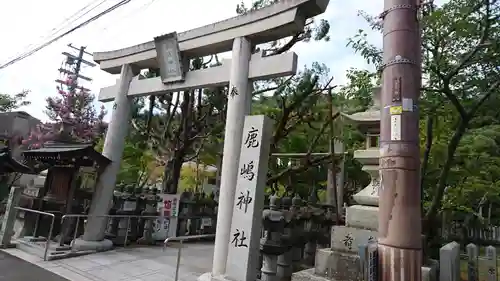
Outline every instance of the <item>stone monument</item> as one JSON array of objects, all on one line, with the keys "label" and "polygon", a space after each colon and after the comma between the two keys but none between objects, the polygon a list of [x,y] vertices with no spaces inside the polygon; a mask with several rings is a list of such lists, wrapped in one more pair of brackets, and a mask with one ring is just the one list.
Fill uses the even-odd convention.
[{"label": "stone monument", "polygon": [[264,192],[267,178],[270,143],[272,136],[272,125],[271,120],[261,114],[254,116],[248,116],[245,118],[244,133],[240,157],[240,164],[236,189],[235,208],[232,219],[231,228],[231,236],[228,242],[229,246],[226,269],[228,279],[242,281],[254,281],[257,275],[257,267],[259,259],[259,243],[261,235],[262,221],[262,214],[264,206]]}]

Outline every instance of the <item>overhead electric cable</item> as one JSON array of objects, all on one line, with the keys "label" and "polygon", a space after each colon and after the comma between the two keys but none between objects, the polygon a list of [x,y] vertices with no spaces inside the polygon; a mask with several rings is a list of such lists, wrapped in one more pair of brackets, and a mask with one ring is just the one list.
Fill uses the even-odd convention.
[{"label": "overhead electric cable", "polygon": [[[143,4],[143,5],[122,16],[117,18],[115,22],[115,26],[118,23],[122,22],[123,20],[128,19],[132,16],[137,14],[137,13],[145,11],[150,8],[150,6],[157,0],[150,0],[150,2],[147,2]],[[111,27],[111,25],[107,25],[100,31],[104,32],[100,34],[102,35],[100,36],[107,37],[109,41],[109,38],[105,35],[107,35],[109,31],[109,27]]]},{"label": "overhead electric cable", "polygon": [[54,38],[32,50],[0,66],[0,70],[5,68],[25,58],[30,56],[55,42],[77,30],[98,19],[103,16],[124,5],[132,1],[133,0],[123,0],[118,3],[114,5],[102,12],[96,15],[82,23],[74,27],[60,35]]},{"label": "overhead electric cable", "polygon": [[[70,26],[75,22],[80,19],[106,2],[110,0],[101,0],[98,4],[90,9],[84,13],[80,15],[71,22],[68,23],[54,31],[48,36],[47,35],[44,39],[46,40],[51,37],[54,36],[62,30],[69,26]],[[97,1],[93,1],[96,2],[100,0],[98,0]]]},{"label": "overhead electric cable", "polygon": [[[67,26],[67,23],[71,20],[73,19],[72,23],[73,22],[80,18],[81,18],[82,15],[75,19],[72,18],[74,18],[91,6],[100,0],[94,0],[81,8],[72,15],[63,20],[58,26],[63,26],[61,25]],[[98,4],[85,13],[84,15],[90,11],[91,11],[97,7],[105,1],[108,1],[106,0],[101,0],[101,3]],[[56,32],[55,29],[59,30],[63,28],[60,28],[55,27],[49,32]]]},{"label": "overhead electric cable", "polygon": [[[53,37],[54,36],[63,29],[69,25],[70,25],[76,21],[89,12],[93,10],[99,6],[104,2],[109,0],[93,0],[93,1],[89,3],[80,9],[70,16],[66,18],[60,23],[50,30],[50,34],[45,35],[38,38],[37,42],[42,42],[47,40]],[[35,43],[31,43],[22,49],[22,51],[15,55],[8,58],[7,60],[11,60],[12,58],[20,56],[25,53],[34,46],[38,44]],[[102,2],[98,4],[82,15],[70,22],[69,21],[88,8],[94,4],[99,1],[101,1]]]}]

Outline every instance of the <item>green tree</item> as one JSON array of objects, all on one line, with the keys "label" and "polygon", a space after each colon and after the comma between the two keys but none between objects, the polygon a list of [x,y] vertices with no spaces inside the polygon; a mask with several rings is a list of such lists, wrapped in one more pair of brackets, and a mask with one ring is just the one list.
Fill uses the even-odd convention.
[{"label": "green tree", "polygon": [[2,94],[0,92],[0,113],[3,112],[9,112],[16,109],[20,108],[20,107],[29,105],[31,102],[26,100],[27,97],[30,92],[29,90],[24,90],[14,95]]},{"label": "green tree", "polygon": [[[148,145],[148,139],[147,134],[143,131],[142,127],[146,125],[149,121],[149,114],[147,108],[145,111],[146,103],[144,98],[138,98],[134,100],[132,112],[132,125],[125,140],[125,146],[116,182],[120,184],[131,185],[142,187],[149,183],[155,183],[157,175],[158,165],[153,152]],[[100,139],[97,143],[96,148],[97,151],[102,152],[104,143],[104,139]]]},{"label": "green tree", "polygon": [[[317,22],[314,18],[311,18],[306,21],[304,30],[299,32],[288,38],[270,43],[266,52],[272,55],[279,54],[289,51],[297,42],[307,42],[312,39],[316,41],[329,41],[330,38],[328,34],[331,26],[327,20],[322,19]],[[242,1],[236,8],[236,13],[239,15],[245,14],[249,12],[254,11],[279,2],[279,0],[253,0],[249,9]]]}]

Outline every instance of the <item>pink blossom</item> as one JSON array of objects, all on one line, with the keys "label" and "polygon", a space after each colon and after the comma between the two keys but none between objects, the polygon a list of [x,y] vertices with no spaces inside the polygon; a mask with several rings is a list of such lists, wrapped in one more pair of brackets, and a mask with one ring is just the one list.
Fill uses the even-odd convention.
[{"label": "pink blossom", "polygon": [[104,124],[103,119],[106,113],[104,106],[99,107],[99,112],[93,107],[94,97],[91,93],[80,90],[69,90],[70,85],[78,86],[76,79],[69,78],[65,81],[67,85],[56,86],[58,96],[46,98],[46,113],[50,120],[50,122],[38,125],[23,142],[23,145],[30,149],[42,147],[44,142],[52,140],[57,136],[63,122],[71,124],[73,137],[82,141],[96,141],[103,133],[108,124]]}]

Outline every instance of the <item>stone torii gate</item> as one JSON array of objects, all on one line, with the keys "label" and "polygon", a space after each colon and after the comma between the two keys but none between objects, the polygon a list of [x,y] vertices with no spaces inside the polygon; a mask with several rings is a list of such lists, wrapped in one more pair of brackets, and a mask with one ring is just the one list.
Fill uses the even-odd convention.
[{"label": "stone torii gate", "polygon": [[[103,154],[113,161],[102,174],[98,181],[84,235],[74,241],[74,248],[84,250],[105,250],[111,248],[112,242],[104,239],[104,234],[107,220],[103,217],[109,210],[130,121],[132,99],[139,96],[160,95],[171,92],[225,85],[229,84],[231,91],[237,93],[228,98],[227,117],[221,174],[221,182],[213,270],[214,275],[224,274],[226,263],[234,201],[244,117],[250,113],[252,81],[296,74],[297,56],[291,52],[273,56],[264,56],[260,53],[252,55],[251,51],[254,46],[293,35],[303,30],[306,19],[319,15],[325,11],[330,0],[281,0],[275,4],[243,15],[177,34],[171,33],[156,38],[152,41],[115,51],[94,53],[93,60],[100,64],[101,69],[112,74],[121,74],[115,85],[101,89],[98,100],[105,102],[114,100],[114,106],[104,145]],[[232,51],[232,60],[223,60],[221,66],[187,72],[189,59],[218,53]],[[139,70],[149,68],[159,68],[161,77],[138,80]]]}]

